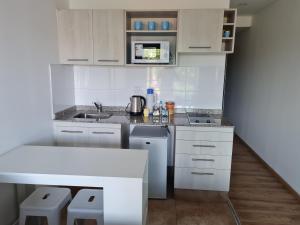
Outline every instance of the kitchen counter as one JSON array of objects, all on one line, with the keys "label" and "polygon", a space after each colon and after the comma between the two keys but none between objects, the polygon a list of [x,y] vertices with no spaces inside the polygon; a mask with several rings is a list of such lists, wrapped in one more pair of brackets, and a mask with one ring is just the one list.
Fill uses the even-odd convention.
[{"label": "kitchen counter", "polygon": [[175,113],[174,115],[167,118],[156,118],[151,116],[147,118],[140,116],[130,116],[130,114],[121,109],[122,110],[115,110],[120,108],[114,107],[110,107],[103,111],[107,112],[112,113],[111,117],[107,119],[102,119],[97,121],[94,119],[85,119],[73,118],[76,114],[85,112],[91,108],[81,108],[73,107],[71,108],[56,114],[55,122],[56,121],[72,122],[101,123],[124,124],[148,125],[156,125],[161,126],[165,125],[172,126],[195,126],[200,127],[198,126],[209,127],[225,127],[232,126],[226,119],[222,117],[222,114],[210,114],[217,122],[217,124],[208,124],[190,125],[187,115],[188,114],[183,112],[179,113]]}]

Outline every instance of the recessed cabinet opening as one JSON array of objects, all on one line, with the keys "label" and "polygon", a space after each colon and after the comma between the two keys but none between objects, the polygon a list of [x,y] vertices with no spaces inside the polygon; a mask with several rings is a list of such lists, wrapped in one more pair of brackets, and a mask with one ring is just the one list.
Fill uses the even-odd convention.
[{"label": "recessed cabinet opening", "polygon": [[[128,11],[126,14],[126,64],[136,66],[143,65],[147,65],[176,66],[177,22],[177,11]],[[152,48],[148,46],[157,46]]]}]

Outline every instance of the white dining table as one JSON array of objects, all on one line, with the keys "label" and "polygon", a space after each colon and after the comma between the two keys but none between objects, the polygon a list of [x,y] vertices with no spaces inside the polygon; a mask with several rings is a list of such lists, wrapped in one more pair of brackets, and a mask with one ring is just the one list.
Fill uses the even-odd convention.
[{"label": "white dining table", "polygon": [[120,149],[98,148],[61,147],[55,146],[33,146],[25,145],[14,149],[0,156],[0,183],[28,184],[39,185],[70,186],[75,186],[99,188],[103,188],[104,225],[145,225],[146,223],[148,204],[148,151],[144,150],[130,150]]}]

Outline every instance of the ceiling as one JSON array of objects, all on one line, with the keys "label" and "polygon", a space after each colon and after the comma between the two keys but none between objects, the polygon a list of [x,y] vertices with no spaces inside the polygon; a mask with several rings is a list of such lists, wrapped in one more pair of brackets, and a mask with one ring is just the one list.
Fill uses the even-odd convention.
[{"label": "ceiling", "polygon": [[237,8],[238,10],[238,14],[241,15],[250,15],[254,14],[262,9],[268,5],[275,1],[276,0],[231,0],[231,8]]}]

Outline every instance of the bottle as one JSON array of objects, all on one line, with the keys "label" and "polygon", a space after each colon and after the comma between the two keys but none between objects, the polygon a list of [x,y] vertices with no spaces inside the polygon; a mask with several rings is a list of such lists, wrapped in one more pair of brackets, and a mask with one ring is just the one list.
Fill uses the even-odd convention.
[{"label": "bottle", "polygon": [[147,91],[146,103],[147,107],[149,110],[149,114],[151,115],[153,114],[154,98],[154,89],[152,88],[148,88]]},{"label": "bottle", "polygon": [[149,115],[149,109],[146,107],[145,106],[143,113],[144,117],[148,117]]},{"label": "bottle", "polygon": [[161,116],[164,117],[168,117],[168,112],[162,101],[160,101],[160,106]]},{"label": "bottle", "polygon": [[165,106],[164,108],[163,106],[162,113],[162,117],[166,117],[164,118],[168,117],[168,111]]},{"label": "bottle", "polygon": [[159,105],[159,109],[160,115],[162,115],[163,107],[163,102],[164,101],[160,100]]},{"label": "bottle", "polygon": [[160,115],[160,109],[159,104],[155,104],[153,107],[153,117],[159,117]]}]

